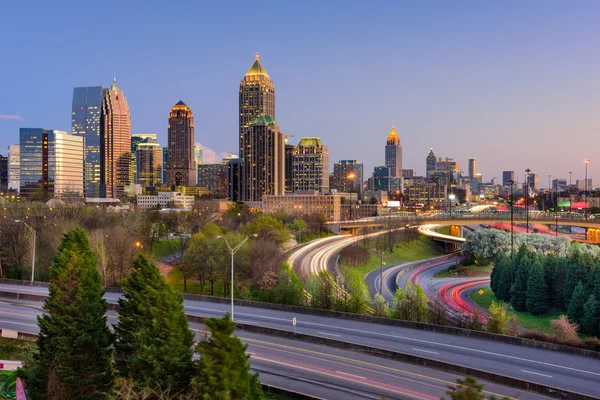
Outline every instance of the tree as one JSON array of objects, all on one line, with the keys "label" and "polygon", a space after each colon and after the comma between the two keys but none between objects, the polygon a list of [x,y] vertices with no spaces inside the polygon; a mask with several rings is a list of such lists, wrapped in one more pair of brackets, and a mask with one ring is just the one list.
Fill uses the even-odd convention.
[{"label": "tree", "polygon": [[204,321],[210,333],[210,338],[197,344],[196,348],[200,356],[198,363],[199,367],[198,375],[192,381],[192,387],[200,392],[201,399],[262,399],[262,391],[257,376],[250,373],[249,355],[245,353],[248,348],[237,337],[232,336],[236,327],[231,320],[231,316],[228,312],[222,319],[211,318]]},{"label": "tree", "polygon": [[365,313],[369,306],[370,300],[370,295],[369,290],[367,286],[363,280],[359,277],[355,275],[348,276],[348,290],[350,297],[348,305],[349,311],[355,313]]},{"label": "tree", "polygon": [[501,271],[501,273],[498,279],[497,290],[496,297],[506,302],[510,302],[512,283],[512,264],[505,264]]},{"label": "tree", "polygon": [[540,261],[536,260],[531,267],[527,284],[526,307],[528,312],[529,312],[533,315],[540,315],[548,311],[549,305],[548,292],[542,265]]},{"label": "tree", "polygon": [[38,318],[39,332],[33,368],[28,373],[29,394],[35,399],[105,399],[110,397],[113,386],[112,353],[112,336],[108,328],[106,313],[108,309],[107,303],[103,298],[104,293],[101,276],[98,272],[95,259],[85,232],[79,228],[65,233],[50,270],[49,297],[44,304],[45,315]]},{"label": "tree", "polygon": [[299,305],[303,304],[304,300],[304,287],[301,281],[292,268],[288,264],[284,264],[281,268],[278,275],[278,282],[274,289],[273,288],[274,294],[275,302],[280,304]]},{"label": "tree", "polygon": [[116,335],[115,350],[116,365],[120,375],[133,380],[136,386],[152,388],[182,390],[188,387],[194,372],[192,358],[193,354],[192,347],[194,340],[194,334],[188,327],[188,322],[183,307],[183,298],[168,286],[157,267],[148,261],[142,254],[134,260],[132,273],[123,283],[124,295],[119,300],[119,321],[115,328]]},{"label": "tree", "polygon": [[489,332],[499,334],[503,334],[507,327],[509,319],[507,304],[506,303],[492,302],[489,311],[488,320],[488,324],[487,328]]},{"label": "tree", "polygon": [[261,238],[266,240],[273,241],[280,245],[288,241],[290,235],[288,230],[284,226],[282,222],[270,216],[260,216],[253,220],[249,221],[243,231],[243,233],[247,235],[256,234]]},{"label": "tree", "polygon": [[526,311],[527,286],[532,259],[536,255],[527,253],[520,257],[520,262],[516,266],[515,281],[511,288],[511,293],[510,302],[514,309],[518,311]]},{"label": "tree", "polygon": [[392,316],[395,318],[420,322],[425,322],[429,321],[430,315],[427,297],[421,287],[410,282],[408,282],[404,289],[398,288],[395,293],[392,303]]},{"label": "tree", "polygon": [[374,298],[373,300],[373,304],[372,304],[375,316],[382,317],[388,317],[390,313],[390,310],[388,302],[385,299],[381,294],[377,293]]},{"label": "tree", "polygon": [[553,306],[559,309],[565,309],[564,296],[563,298],[564,289],[564,285],[567,269],[567,264],[568,262],[566,258],[561,256],[557,256],[555,257],[547,257],[546,262],[554,264],[552,270],[552,287],[548,289],[550,289],[552,302]]},{"label": "tree", "polygon": [[582,320],[584,313],[584,305],[588,298],[585,288],[582,282],[583,281],[579,281],[573,292],[571,299],[568,306],[567,315],[570,320],[578,323]]},{"label": "tree", "polygon": [[582,330],[586,333],[591,336],[598,336],[600,333],[600,303],[593,294],[588,297],[588,299],[583,307],[584,312],[583,317],[581,323]]},{"label": "tree", "polygon": [[297,242],[301,242],[302,237],[302,233],[307,229],[307,225],[305,221],[302,219],[294,219],[290,225],[289,228],[296,236],[296,240]]},{"label": "tree", "polygon": [[[579,282],[586,282],[587,274],[587,265],[591,264],[591,258],[589,254],[585,254],[578,248],[576,248],[569,260],[569,265],[566,271],[563,290],[563,299],[565,308],[569,310],[570,302],[573,296],[574,291]],[[569,315],[569,319],[573,319]]]},{"label": "tree", "polygon": [[482,384],[478,384],[476,379],[468,375],[464,380],[458,379],[456,380],[457,386],[448,386],[448,390],[445,394],[449,395],[451,400],[482,400],[485,398],[482,392],[484,386]]}]

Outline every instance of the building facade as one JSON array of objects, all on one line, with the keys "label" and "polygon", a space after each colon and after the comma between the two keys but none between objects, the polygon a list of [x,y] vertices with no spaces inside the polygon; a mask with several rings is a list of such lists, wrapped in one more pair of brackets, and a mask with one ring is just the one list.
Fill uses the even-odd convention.
[{"label": "building facade", "polygon": [[284,149],[285,155],[285,163],[284,167],[285,181],[285,193],[293,193],[294,182],[293,181],[293,163],[294,155],[296,151],[296,146],[288,143],[288,137],[289,136],[285,135],[285,145]]},{"label": "building facade", "polygon": [[270,115],[274,120],[276,116],[275,109],[275,87],[265,69],[260,62],[258,52],[254,62],[241,81],[239,91],[239,157],[246,160],[246,147],[244,141],[244,133],[256,119],[261,115]]},{"label": "building facade", "polygon": [[301,139],[293,154],[292,171],[293,187],[292,192],[305,191],[317,191],[322,194],[329,192],[329,177],[328,170],[329,158],[328,149],[319,138],[313,137]]},{"label": "building facade", "polygon": [[144,143],[157,143],[157,135],[152,133],[141,133],[137,134],[131,134],[131,139],[130,180],[131,184],[139,184],[139,178],[137,156],[137,148],[139,144]]},{"label": "building facade", "polygon": [[169,115],[168,132],[168,149],[167,172],[167,185],[172,187],[183,186],[196,186],[197,174],[195,160],[195,153],[194,120],[192,111],[183,101],[179,101],[171,110]]},{"label": "building facade", "polygon": [[427,157],[426,158],[426,173],[425,177],[428,178],[430,177],[432,173],[436,170],[437,160],[432,148],[431,148],[429,153]]},{"label": "building facade", "polygon": [[502,176],[502,185],[505,186],[510,186],[510,181],[514,181],[515,179],[514,171],[503,171]]},{"label": "building facade", "polygon": [[470,180],[474,179],[476,176],[477,171],[476,170],[476,158],[472,158],[474,157],[468,159],[468,176]]},{"label": "building facade", "polygon": [[140,142],[136,147],[136,183],[142,186],[143,189],[160,186],[162,182],[163,152],[161,146],[155,141]]},{"label": "building facade", "polygon": [[265,213],[273,213],[281,211],[291,216],[300,216],[316,214],[320,214],[324,215],[327,222],[335,222],[341,220],[341,214],[342,194],[336,194],[320,195],[316,193],[314,194],[271,195],[264,196],[263,201],[263,209]]},{"label": "building facade", "polygon": [[9,177],[9,158],[4,156],[0,154],[0,191],[4,192],[8,189]]},{"label": "building facade", "polygon": [[204,164],[198,165],[197,171],[198,179],[198,187],[207,187],[210,193],[216,193],[225,194],[227,190],[227,163],[216,163],[214,164]]},{"label": "building facade", "polygon": [[20,128],[20,192],[22,196],[39,200],[53,198],[84,197],[84,141],[82,136],[75,136],[62,131],[33,128]]},{"label": "building facade", "polygon": [[101,121],[103,94],[103,88],[100,86],[92,86],[88,87],[77,87],[73,89],[72,108],[72,135],[84,137],[85,151],[84,157],[85,195],[89,198],[98,198],[100,195],[100,184],[102,163],[101,148]]},{"label": "building facade", "polygon": [[363,172],[363,164],[355,160],[340,160],[334,164],[334,169],[333,173],[334,179],[334,185],[330,184],[330,188],[339,191],[337,192],[353,193],[357,193],[360,198],[362,196],[364,175]]},{"label": "building facade", "polygon": [[400,143],[400,140],[393,125],[391,130],[387,139],[387,143],[385,147],[385,165],[389,170],[389,176],[394,177],[402,177],[402,147]]},{"label": "building facade", "polygon": [[103,89],[101,116],[100,120],[101,124],[100,134],[101,142],[100,152],[101,156],[100,183],[100,196],[104,198],[120,198],[123,193],[124,186],[130,184],[131,149],[131,124],[129,108],[124,94],[117,84],[116,78],[109,89]]},{"label": "building facade", "polygon": [[163,161],[162,168],[162,184],[166,186],[167,178],[167,172],[168,152],[168,146],[164,146],[162,149],[162,157]]},{"label": "building facade", "polygon": [[161,192],[157,195],[143,195],[137,197],[137,207],[141,209],[158,208],[170,208],[191,210],[194,204],[194,196],[185,194],[178,192]]},{"label": "building facade", "polygon": [[[196,167],[196,173],[198,174],[198,166],[200,166],[203,162],[202,151],[202,147],[198,145],[194,145],[194,159]],[[200,186],[198,182],[198,175],[196,177],[196,185]]]},{"label": "building facade", "polygon": [[243,188],[242,183],[243,161],[240,157],[235,159],[230,159],[227,164],[227,198],[232,202],[238,202],[242,201],[242,194]]},{"label": "building facade", "polygon": [[404,193],[406,203],[412,205],[419,204],[423,205],[423,209],[438,209],[445,208],[447,203],[448,187],[445,185],[440,185],[428,182],[424,183],[420,183],[415,181],[405,182]]},{"label": "building facade", "polygon": [[374,191],[383,191],[390,192],[390,172],[388,167],[384,166],[379,166],[374,168],[374,171],[371,178],[369,180],[369,190]]},{"label": "building facade", "polygon": [[278,125],[270,115],[261,115],[255,119],[248,129],[244,132],[242,140],[243,144],[244,164],[243,171],[244,201],[261,201],[264,195],[283,195],[285,188],[284,161],[284,137]]},{"label": "building facade", "polygon": [[8,146],[9,170],[9,188],[19,190],[20,184],[20,144],[13,144]]}]

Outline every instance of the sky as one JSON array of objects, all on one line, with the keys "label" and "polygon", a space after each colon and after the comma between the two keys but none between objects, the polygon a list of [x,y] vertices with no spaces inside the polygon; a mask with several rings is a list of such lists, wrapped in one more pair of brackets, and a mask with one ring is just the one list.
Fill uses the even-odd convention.
[{"label": "sky", "polygon": [[404,150],[403,168],[411,168],[422,176],[430,147],[437,156],[454,158],[467,173],[469,157],[475,157],[484,180],[502,176],[502,170],[514,170],[520,182],[527,167],[540,174],[540,186],[548,186],[547,176],[578,179],[584,177],[584,159],[590,159],[588,177],[600,178],[600,65],[600,1],[566,1],[542,0],[489,2],[483,1],[356,1],[352,0],[290,1],[111,1],[19,1],[0,1],[0,153],[17,140],[19,127],[37,127],[70,131],[72,91],[75,86],[110,86],[114,73],[129,102],[133,133],[157,133],[161,144],[166,144],[169,109],[181,99],[194,110],[196,141],[205,146],[206,161],[217,161],[224,153],[238,154],[238,85],[258,53],[276,88],[276,119],[283,131],[296,136],[289,141],[296,144],[302,137],[319,136],[329,148],[330,163],[344,158],[364,161],[366,175],[384,162],[384,145],[394,122]]}]

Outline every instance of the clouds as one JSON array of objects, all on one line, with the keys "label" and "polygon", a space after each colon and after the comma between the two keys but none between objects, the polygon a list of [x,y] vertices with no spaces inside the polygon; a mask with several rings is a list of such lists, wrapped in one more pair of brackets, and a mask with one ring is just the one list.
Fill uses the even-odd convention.
[{"label": "clouds", "polygon": [[4,115],[0,114],[0,120],[17,121],[21,121],[25,119],[21,116],[17,115]]},{"label": "clouds", "polygon": [[212,149],[203,145],[199,142],[196,142],[196,145],[202,147],[202,163],[205,164],[221,163],[223,159],[232,154],[233,153],[224,151],[218,154]]}]

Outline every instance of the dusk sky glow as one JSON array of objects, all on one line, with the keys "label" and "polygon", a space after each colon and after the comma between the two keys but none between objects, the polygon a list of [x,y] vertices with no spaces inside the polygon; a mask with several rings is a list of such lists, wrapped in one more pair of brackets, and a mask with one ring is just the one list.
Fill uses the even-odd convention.
[{"label": "dusk sky glow", "polygon": [[384,145],[393,121],[404,149],[404,168],[413,168],[421,176],[425,171],[425,158],[432,146],[436,155],[455,158],[466,173],[468,157],[474,156],[485,181],[495,176],[501,179],[502,170],[515,170],[520,182],[526,167],[540,174],[540,186],[547,187],[549,173],[554,178],[584,178],[584,159],[590,159],[589,178],[600,178],[600,88],[600,1],[432,1],[428,2],[339,0],[291,2],[119,1],[88,2],[80,1],[6,1],[0,4],[1,93],[0,98],[0,150],[5,155],[8,144],[17,143],[19,127],[38,127],[70,131],[72,90],[76,86],[111,85],[114,73],[129,102],[133,133],[157,133],[161,144],[166,144],[169,109],[181,99],[190,106],[195,116],[196,141],[220,154],[238,152],[238,85],[258,53],[276,88],[276,120],[284,131],[294,135],[293,144],[306,136],[319,136],[329,148],[331,164],[339,159],[356,159],[365,162],[365,176],[384,163]]}]

